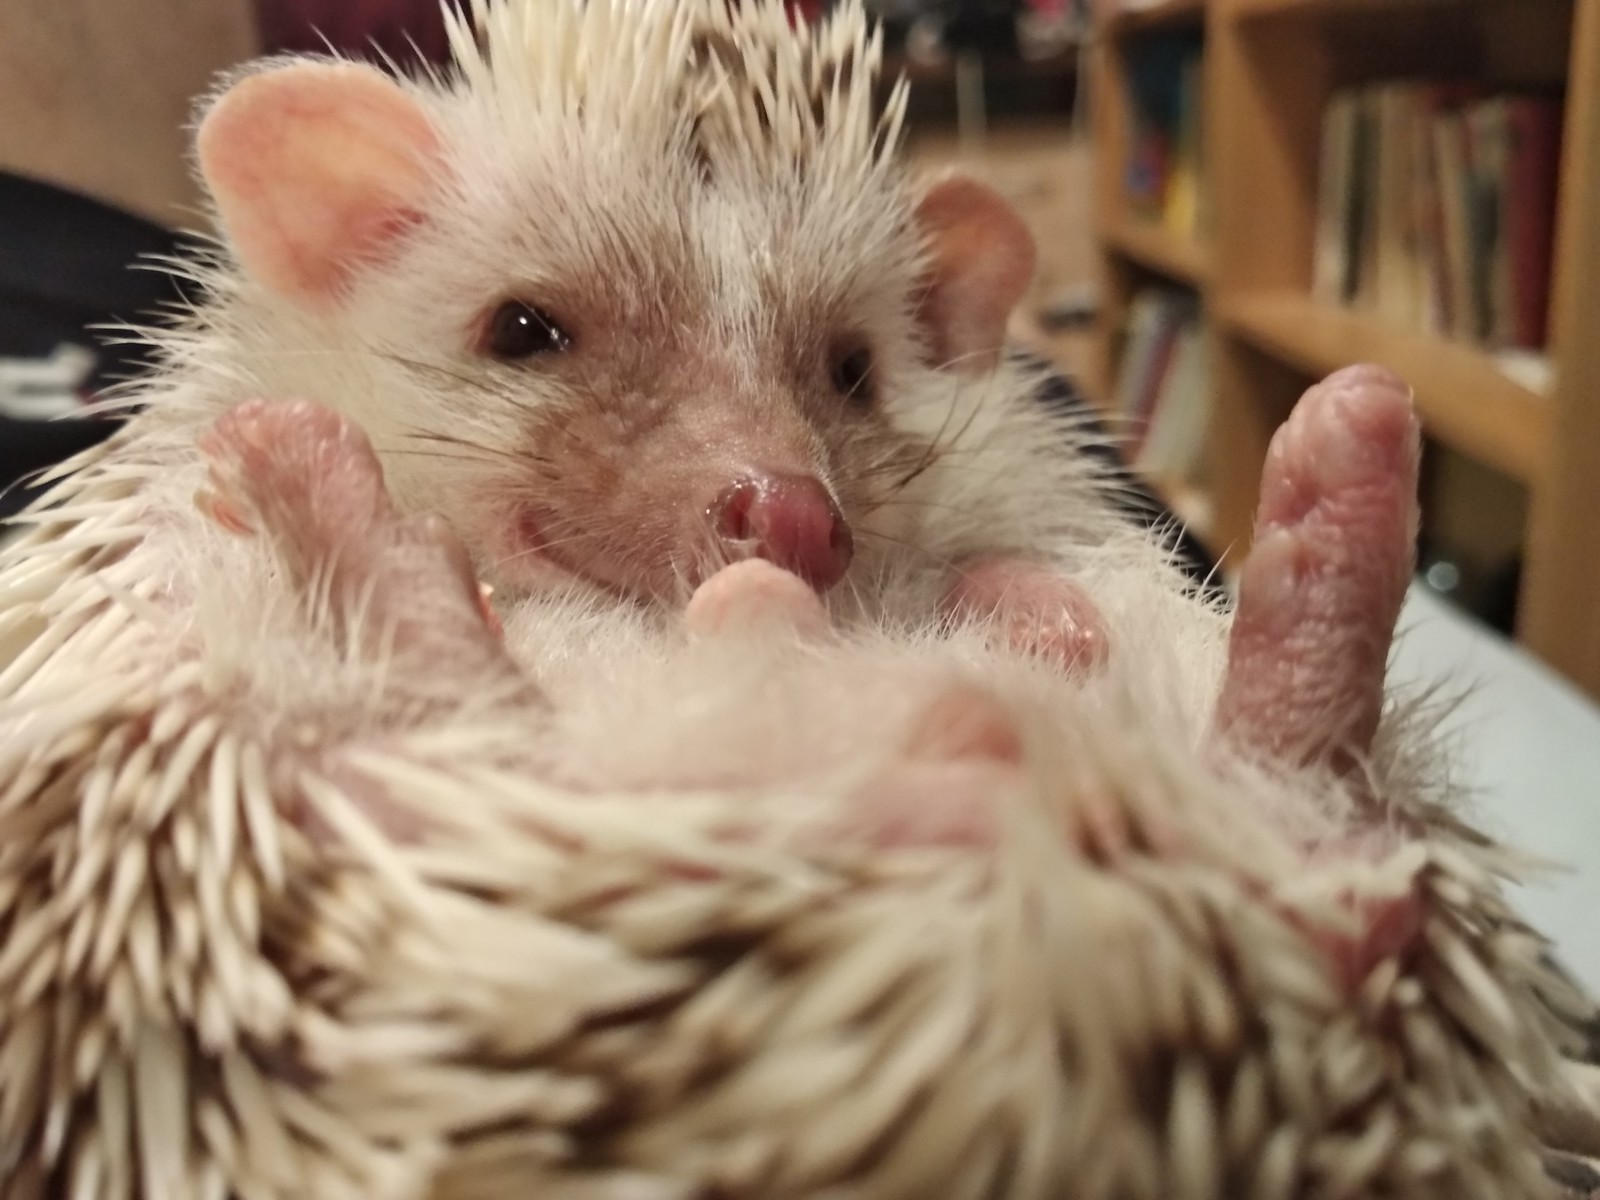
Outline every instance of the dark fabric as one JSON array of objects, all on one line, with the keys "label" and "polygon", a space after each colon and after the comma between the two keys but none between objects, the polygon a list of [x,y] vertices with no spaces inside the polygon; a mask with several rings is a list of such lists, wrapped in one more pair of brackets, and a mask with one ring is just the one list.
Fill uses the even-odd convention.
[{"label": "dark fabric", "polygon": [[952,53],[975,52],[994,55],[1013,55],[1018,49],[1016,18],[1024,6],[1019,0],[949,0],[941,6],[945,19],[941,33],[941,41]]},{"label": "dark fabric", "polygon": [[[91,349],[94,362],[80,392],[85,401],[114,381],[139,375],[149,366],[142,347],[118,345],[114,336],[95,327],[118,322],[148,323],[160,319],[160,308],[184,297],[181,288],[164,271],[134,265],[153,256],[179,255],[188,247],[181,235],[86,196],[16,175],[0,172],[0,359],[47,359],[63,344]],[[24,479],[100,442],[116,427],[112,420],[83,418],[39,421],[0,411],[0,518],[13,514],[36,496]]]},{"label": "dark fabric", "polygon": [[408,69],[420,59],[433,64],[442,64],[448,59],[448,38],[439,0],[256,0],[256,22],[264,53],[327,53],[331,50],[345,56],[378,60],[385,57]]},{"label": "dark fabric", "polygon": [[1563,1191],[1563,1200],[1600,1200],[1600,1165],[1593,1160],[1580,1158],[1576,1156],[1550,1152],[1545,1155],[1544,1162],[1546,1173]]},{"label": "dark fabric", "polygon": [[[184,250],[185,240],[172,231],[78,193],[13,174],[0,172],[0,357],[46,357],[63,341],[89,346],[98,340],[89,327],[98,323],[147,317],[156,306],[179,298],[179,290],[164,273],[134,264],[153,255],[174,255]],[[91,389],[139,368],[143,360],[139,350],[100,343]]]}]

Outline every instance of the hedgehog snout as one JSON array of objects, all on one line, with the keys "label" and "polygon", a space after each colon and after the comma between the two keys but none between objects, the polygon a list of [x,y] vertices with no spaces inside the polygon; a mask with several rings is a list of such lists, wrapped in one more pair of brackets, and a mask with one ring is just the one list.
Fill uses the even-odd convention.
[{"label": "hedgehog snout", "polygon": [[761,558],[795,574],[820,593],[841,581],[854,556],[854,536],[830,489],[814,476],[754,471],[741,476],[725,487],[706,510],[713,536],[727,559]]}]

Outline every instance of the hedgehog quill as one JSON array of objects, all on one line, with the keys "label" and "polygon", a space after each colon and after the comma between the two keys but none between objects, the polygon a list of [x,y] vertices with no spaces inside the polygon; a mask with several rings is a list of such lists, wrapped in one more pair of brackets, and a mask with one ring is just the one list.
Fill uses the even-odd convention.
[{"label": "hedgehog quill", "polygon": [[1119,519],[1108,480],[1031,398],[1038,379],[1004,353],[1004,327],[1033,270],[1033,243],[1002,198],[973,179],[912,180],[897,155],[903,91],[874,108],[881,45],[856,2],[814,27],[791,28],[778,1],[508,0],[451,14],[454,69],[409,80],[351,63],[303,59],[257,63],[221,85],[200,116],[195,155],[221,230],[214,255],[185,265],[207,298],[158,341],[165,365],[118,401],[137,410],[119,437],[68,467],[0,560],[0,1161],[18,1200],[430,1200],[718,1198],[1549,1197],[1537,1115],[1565,1086],[1565,1018],[1582,1007],[1500,891],[1522,864],[1456,815],[1429,699],[1385,696],[1383,666],[1410,566],[1418,430],[1400,381],[1357,367],[1313,387],[1275,440],[1236,611],[1194,595],[1158,538]]}]

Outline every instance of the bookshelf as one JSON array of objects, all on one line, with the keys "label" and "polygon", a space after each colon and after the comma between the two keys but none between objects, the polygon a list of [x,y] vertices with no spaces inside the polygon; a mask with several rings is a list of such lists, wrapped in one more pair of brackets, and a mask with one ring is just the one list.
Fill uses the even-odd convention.
[{"label": "bookshelf", "polygon": [[1127,259],[1171,280],[1197,288],[1202,286],[1208,274],[1207,256],[1199,242],[1177,236],[1160,227],[1136,218],[1128,218],[1108,228],[1103,238]]},{"label": "bookshelf", "polygon": [[[1098,160],[1095,206],[1103,304],[1087,386],[1098,401],[1115,411],[1130,308],[1148,285],[1192,289],[1207,336],[1208,430],[1203,477],[1210,543],[1236,564],[1248,546],[1262,463],[1270,438],[1306,385],[1341,366],[1368,360],[1394,368],[1414,389],[1428,444],[1512,482],[1526,498],[1516,640],[1590,694],[1600,698],[1600,330],[1600,138],[1600,0],[1159,0],[1128,13],[1102,12],[1091,47],[1091,99]],[[1543,348],[1507,353],[1405,324],[1318,294],[1316,284],[1324,112],[1341,90],[1411,80],[1476,79],[1491,89],[1542,89],[1564,95],[1548,333]],[[1129,81],[1151,41],[1183,34],[1200,43],[1204,219],[1192,236],[1181,237],[1129,200],[1130,167],[1138,165],[1141,118]],[[1472,496],[1443,498],[1466,509],[1451,522],[1458,528],[1473,525]]]}]

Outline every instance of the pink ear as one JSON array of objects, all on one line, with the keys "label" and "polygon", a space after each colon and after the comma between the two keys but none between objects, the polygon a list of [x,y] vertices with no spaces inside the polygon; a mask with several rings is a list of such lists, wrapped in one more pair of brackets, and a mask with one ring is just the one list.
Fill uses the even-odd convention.
[{"label": "pink ear", "polygon": [[402,233],[420,220],[424,203],[438,182],[443,145],[418,103],[378,70],[354,64],[298,63],[244,78],[227,91],[203,119],[197,137],[197,157],[224,226],[245,268],[265,286],[310,307],[333,305],[356,267],[381,258]]},{"label": "pink ear", "polygon": [[992,368],[999,361],[1009,318],[1033,279],[1037,253],[1031,231],[1012,207],[998,192],[966,176],[951,176],[929,187],[917,208],[917,218],[926,239],[930,261],[921,316],[939,364],[964,373],[978,373]]}]

